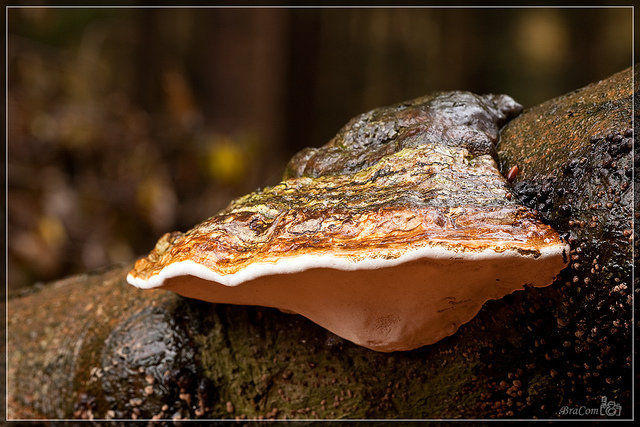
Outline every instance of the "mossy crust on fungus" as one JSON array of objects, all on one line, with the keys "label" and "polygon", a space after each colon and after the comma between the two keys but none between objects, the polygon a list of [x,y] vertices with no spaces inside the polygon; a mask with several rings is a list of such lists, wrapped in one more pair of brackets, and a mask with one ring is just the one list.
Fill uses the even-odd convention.
[{"label": "mossy crust on fungus", "polygon": [[478,251],[488,248],[534,251],[538,248],[559,242],[555,232],[538,221],[530,210],[505,197],[508,189],[491,156],[471,157],[466,149],[428,145],[416,149],[406,149],[386,157],[373,166],[351,175],[342,175],[338,177],[296,178],[237,199],[224,211],[185,233],[170,233],[164,236],[150,255],[136,264],[135,275],[147,278],[173,263],[189,260],[197,262],[220,274],[233,274],[255,262],[274,262],[282,258],[308,254],[328,254],[356,259],[374,257],[370,250],[376,248],[376,256],[394,258],[406,252],[408,248],[432,245]]},{"label": "mossy crust on fungus", "polygon": [[[618,272],[595,278],[590,269],[625,271],[614,266],[628,265],[627,254],[617,251],[594,264],[592,259],[574,260],[584,264],[550,287],[526,289],[486,303],[478,315],[455,334],[433,345],[408,352],[385,354],[364,349],[341,339],[300,316],[284,314],[273,309],[201,303],[162,291],[139,291],[122,280],[130,265],[47,284],[32,294],[9,300],[8,361],[9,418],[108,416],[110,409],[102,378],[110,372],[100,372],[106,338],[135,315],[139,322],[146,307],[158,307],[182,326],[174,330],[192,347],[195,372],[170,373],[164,392],[159,386],[152,400],[168,407],[164,413],[161,406],[139,412],[141,419],[162,413],[166,420],[176,415],[193,418],[411,418],[561,418],[560,407],[599,407],[601,395],[622,405],[622,419],[631,417],[630,336],[630,283]],[[545,168],[545,144],[523,139],[518,127],[554,110],[562,99],[544,104],[546,109],[533,109],[508,125],[499,147],[538,156],[537,168]],[[596,245],[605,252],[609,241],[595,228],[574,226],[585,235],[571,246],[580,257]],[[148,398],[141,386],[147,373],[131,372],[130,382],[118,376],[117,384],[129,400]],[[572,138],[581,128],[560,129],[562,118],[547,124],[546,143]],[[623,82],[603,96],[602,103],[627,98],[631,75],[629,71],[613,79]],[[623,120],[605,114],[600,118],[602,129],[621,129],[624,137],[631,111]],[[630,209],[630,198],[618,188],[603,202],[617,203],[621,209]],[[568,205],[584,203],[594,192],[576,192]],[[568,221],[552,208],[547,220],[567,225]],[[586,88],[598,99],[606,82]],[[569,152],[559,163],[585,156],[579,147],[576,153]],[[514,186],[534,172],[532,164],[514,181]],[[192,404],[180,398],[180,387],[185,385]],[[132,417],[135,406],[127,406],[118,416]],[[198,413],[200,397],[209,409]],[[626,177],[624,162],[614,170]],[[624,236],[624,223],[614,223],[621,228],[613,231]],[[586,178],[599,168],[584,168]],[[574,115],[589,106],[576,104]],[[600,185],[592,179],[586,179],[587,185]],[[234,412],[227,412],[227,402],[231,402]],[[614,202],[617,189],[621,201]]]},{"label": "mossy crust on fungus", "polygon": [[440,93],[369,112],[353,119],[326,145],[317,149],[307,149],[294,156],[281,183],[235,199],[226,209],[185,233],[175,232],[164,235],[149,256],[138,261],[131,277],[144,281],[170,265],[189,259],[221,275],[234,274],[254,263],[270,263],[300,255],[329,255],[355,260],[375,257],[393,259],[410,250],[426,246],[439,246],[447,249],[479,251],[489,248],[499,251],[507,249],[535,252],[538,248],[559,243],[554,230],[539,223],[531,211],[508,199],[505,180],[498,172],[493,158],[500,125],[519,112],[521,107],[504,94],[479,96],[466,92]]}]

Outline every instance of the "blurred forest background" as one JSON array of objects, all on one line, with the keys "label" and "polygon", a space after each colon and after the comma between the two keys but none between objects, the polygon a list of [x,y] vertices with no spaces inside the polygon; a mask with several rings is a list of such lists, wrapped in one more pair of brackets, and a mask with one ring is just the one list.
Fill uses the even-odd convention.
[{"label": "blurred forest background", "polygon": [[303,147],[323,145],[355,114],[438,90],[508,93],[527,108],[629,67],[632,60],[632,9],[195,9],[13,8],[8,10],[8,271],[10,295],[19,293],[32,284],[127,261],[148,252],[165,231],[185,230],[225,207],[232,198],[266,185],[276,184],[289,157]]}]

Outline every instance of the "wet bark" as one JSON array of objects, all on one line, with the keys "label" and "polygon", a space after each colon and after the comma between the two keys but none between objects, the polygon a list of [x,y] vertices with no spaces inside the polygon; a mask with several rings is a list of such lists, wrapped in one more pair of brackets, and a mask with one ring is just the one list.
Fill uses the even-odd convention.
[{"label": "wet bark", "polygon": [[347,342],[302,317],[266,308],[212,304],[186,299],[162,290],[141,291],[124,282],[130,264],[58,281],[8,301],[8,417],[13,418],[328,418],[440,418],[459,417],[574,418],[562,408],[600,407],[602,396],[620,405],[621,417],[631,417],[631,247],[632,231],[631,156],[632,75],[629,69],[608,79],[527,110],[503,128],[498,154],[505,170],[517,163],[521,172],[513,183],[513,194],[569,239],[573,264],[550,287],[526,289],[486,303],[479,314],[454,335],[435,344],[407,352],[378,353]]}]

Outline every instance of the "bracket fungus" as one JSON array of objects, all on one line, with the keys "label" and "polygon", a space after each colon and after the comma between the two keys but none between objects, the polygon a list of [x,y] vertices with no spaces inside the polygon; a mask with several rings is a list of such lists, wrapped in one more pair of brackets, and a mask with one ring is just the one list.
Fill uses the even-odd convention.
[{"label": "bracket fungus", "polygon": [[365,113],[353,119],[324,147],[303,150],[291,159],[281,183],[238,198],[224,210],[185,233],[166,233],[147,257],[138,260],[126,279],[138,288],[164,288],[192,298],[221,303],[268,306],[301,314],[340,336],[362,346],[379,351],[409,350],[435,342],[456,332],[460,325],[472,319],[487,300],[500,298],[525,286],[548,286],[567,263],[568,247],[553,229],[538,220],[534,212],[508,197],[508,184],[497,168],[495,152],[501,126],[523,108],[506,95],[476,95],[466,92],[439,93]]}]

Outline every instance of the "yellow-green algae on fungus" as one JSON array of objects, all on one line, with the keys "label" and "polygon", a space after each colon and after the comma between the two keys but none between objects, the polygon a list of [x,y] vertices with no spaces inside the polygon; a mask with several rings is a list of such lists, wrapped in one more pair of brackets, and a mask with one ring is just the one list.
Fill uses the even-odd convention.
[{"label": "yellow-green algae on fungus", "polygon": [[165,235],[148,257],[139,260],[128,276],[129,283],[141,288],[163,287],[189,297],[215,302],[267,306],[300,313],[338,335],[370,349],[382,351],[408,350],[435,342],[455,332],[459,326],[475,316],[485,301],[501,297],[527,285],[548,286],[567,262],[566,246],[552,228],[540,222],[532,211],[506,196],[509,189],[494,160],[499,127],[522,108],[506,95],[474,95],[463,91],[437,94],[369,112],[353,119],[324,147],[300,151],[289,163],[282,183],[256,191],[230,203],[229,207],[185,233],[176,232]]}]

